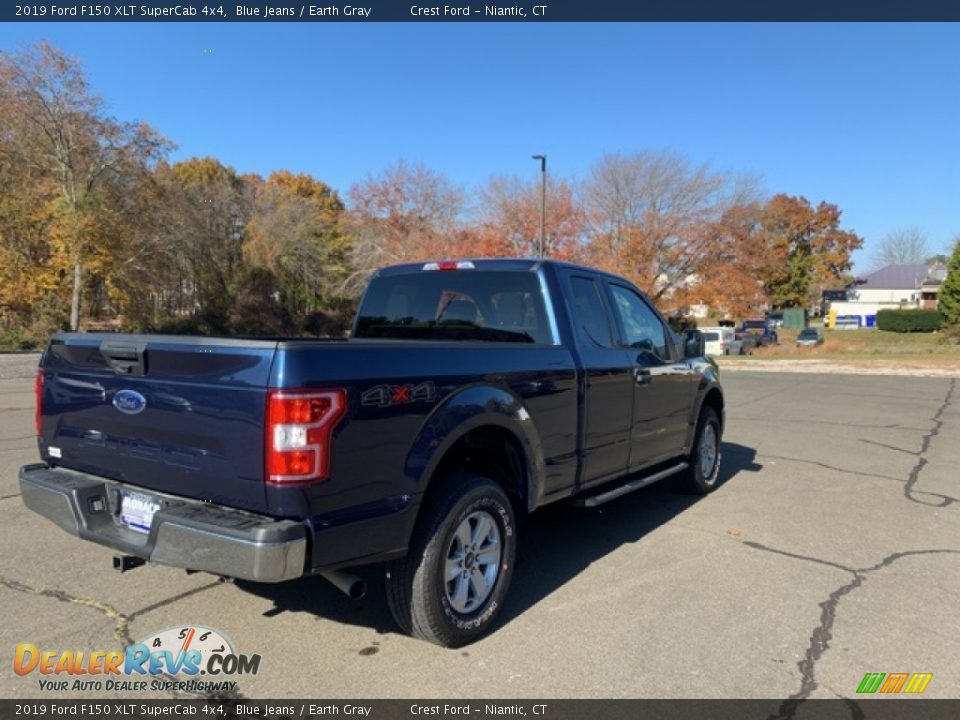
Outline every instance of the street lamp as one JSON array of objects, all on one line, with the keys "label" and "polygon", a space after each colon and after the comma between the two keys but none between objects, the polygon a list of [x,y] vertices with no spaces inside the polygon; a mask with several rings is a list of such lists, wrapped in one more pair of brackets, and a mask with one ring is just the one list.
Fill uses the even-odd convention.
[{"label": "street lamp", "polygon": [[546,154],[532,155],[532,159],[540,161],[541,167],[541,208],[540,227],[539,250],[538,255],[543,258],[545,251],[545,211],[546,189]]}]

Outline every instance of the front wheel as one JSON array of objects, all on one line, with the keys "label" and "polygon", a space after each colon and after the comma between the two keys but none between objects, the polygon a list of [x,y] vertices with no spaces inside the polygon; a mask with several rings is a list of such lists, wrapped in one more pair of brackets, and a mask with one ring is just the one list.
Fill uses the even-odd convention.
[{"label": "front wheel", "polygon": [[711,492],[717,487],[721,456],[721,429],[718,415],[712,407],[706,406],[701,409],[694,438],[693,449],[687,458],[688,468],[677,476],[680,489],[695,494],[706,494]]},{"label": "front wheel", "polygon": [[445,491],[426,507],[415,531],[407,557],[388,564],[386,572],[387,601],[394,618],[403,629],[417,637],[445,647],[459,647],[477,639],[488,631],[501,608],[511,580],[516,548],[515,520],[511,503],[499,485],[486,477],[459,475],[448,479]]}]

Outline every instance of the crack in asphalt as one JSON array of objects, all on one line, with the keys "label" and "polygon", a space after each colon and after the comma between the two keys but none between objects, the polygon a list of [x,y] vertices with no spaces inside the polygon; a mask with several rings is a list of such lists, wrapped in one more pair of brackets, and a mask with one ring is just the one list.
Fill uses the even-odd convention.
[{"label": "crack in asphalt", "polygon": [[[130,634],[129,623],[134,618],[220,584],[219,581],[185,592],[128,614],[123,613],[107,603],[74,595],[63,590],[55,589],[36,588],[19,581],[0,576],[0,585],[14,591],[41,597],[48,597],[64,603],[69,603],[98,610],[114,623],[113,635],[122,648],[126,648],[135,643]],[[219,692],[205,693],[171,688],[168,693],[174,699],[193,697],[208,700],[242,700],[247,698],[236,689]],[[177,682],[177,677],[163,673],[155,678]]]},{"label": "crack in asphalt", "polygon": [[741,402],[728,404],[728,409],[738,407],[745,405],[753,405],[762,401],[789,391],[794,390],[808,383],[801,381],[790,385],[787,387],[783,388],[747,399]]},{"label": "crack in asphalt", "polygon": [[[864,568],[855,568],[831,561],[778,549],[751,541],[742,541],[747,547],[792,559],[813,563],[852,574],[851,580],[830,593],[827,599],[819,604],[821,611],[819,624],[812,631],[804,657],[796,664],[801,675],[801,687],[780,705],[777,713],[768,720],[793,720],[799,707],[818,687],[815,671],[817,663],[829,649],[840,600],[861,586],[871,574],[887,567],[905,557],[939,554],[960,554],[960,550],[946,549],[913,550],[892,553],[875,565]],[[944,399],[931,419],[932,425],[922,437],[920,450],[913,451],[868,440],[862,441],[916,456],[917,460],[906,481],[887,476],[844,469],[816,461],[758,454],[758,457],[767,457],[811,464],[848,474],[893,479],[904,483],[904,497],[913,502],[930,507],[946,507],[958,500],[949,496],[915,489],[921,473],[928,463],[927,454],[934,438],[938,436],[944,424],[943,415],[951,404],[957,381],[952,378]],[[845,698],[855,720],[865,717],[862,709],[851,699]],[[920,495],[940,498],[941,502],[937,504],[921,501]]]},{"label": "crack in asphalt", "polygon": [[[920,475],[928,463],[927,454],[934,438],[938,436],[944,423],[943,416],[947,409],[951,404],[956,385],[956,379],[951,379],[949,388],[942,403],[931,419],[933,426],[922,438],[920,450],[916,453],[918,460],[910,472],[904,488],[904,497],[913,502],[930,507],[946,507],[958,500],[955,498],[937,493],[913,490]],[[925,503],[914,495],[933,495],[941,499],[940,504]]]},{"label": "crack in asphalt", "polygon": [[758,453],[757,458],[767,458],[807,464],[813,465],[845,474],[896,481],[900,483],[906,482],[901,478],[890,475],[886,475],[855,470],[832,465],[818,461],[808,459],[777,455],[764,454]]},{"label": "crack in asphalt", "polygon": [[[778,423],[786,423],[840,426],[850,428],[875,429],[892,429],[909,430],[922,432],[928,429],[894,423],[886,424],[850,423],[846,422],[824,420],[804,419],[776,418]],[[728,419],[741,421],[770,423],[773,419],[759,417],[739,416],[728,414]]]},{"label": "crack in asphalt", "polygon": [[859,438],[857,442],[868,444],[913,456],[917,456],[918,452],[912,450],[889,444],[880,442],[866,438]]},{"label": "crack in asphalt", "polygon": [[14,591],[37,596],[52,598],[61,602],[70,603],[95,609],[107,616],[114,624],[114,637],[124,648],[134,643],[129,634],[128,617],[108,604],[91,599],[79,597],[58,589],[45,589],[35,588],[15,580],[0,576],[0,584]]},{"label": "crack in asphalt", "polygon": [[[797,560],[805,561],[843,571],[853,576],[850,581],[831,592],[827,599],[819,604],[821,611],[819,623],[811,633],[808,646],[803,658],[796,664],[801,675],[801,687],[781,704],[776,714],[770,716],[769,720],[790,720],[794,718],[799,707],[818,687],[815,672],[817,663],[829,648],[840,600],[863,584],[870,574],[888,567],[898,560],[912,556],[943,554],[960,554],[960,550],[948,549],[936,549],[901,551],[890,554],[877,564],[864,568],[855,568],[831,561],[782,550],[751,541],[743,541],[743,545],[754,549]],[[854,718],[863,717],[858,708],[852,711]],[[848,700],[853,708],[856,704]]]},{"label": "crack in asphalt", "polygon": [[20,497],[20,493],[15,493],[8,495],[0,496],[0,501]]},{"label": "crack in asphalt", "polygon": [[[943,416],[952,403],[952,397],[956,387],[956,379],[951,379],[949,387],[943,401],[931,419],[932,425],[922,437],[920,450],[914,451],[863,438],[858,441],[914,456],[918,459],[905,480],[898,477],[843,468],[818,461],[802,458],[757,453],[756,457],[776,459],[813,465],[845,474],[874,478],[892,480],[904,484],[904,497],[912,502],[928,507],[943,508],[955,503],[960,503],[960,499],[941,493],[919,490],[915,487],[923,470],[929,463],[927,455],[934,438],[938,436],[944,423]],[[922,497],[934,499],[938,502],[923,501]]]}]

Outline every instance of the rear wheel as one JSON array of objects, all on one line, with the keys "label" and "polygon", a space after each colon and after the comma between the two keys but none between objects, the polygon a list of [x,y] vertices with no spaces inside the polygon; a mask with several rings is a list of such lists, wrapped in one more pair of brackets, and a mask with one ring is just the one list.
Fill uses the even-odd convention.
[{"label": "rear wheel", "polygon": [[502,606],[511,579],[516,545],[515,521],[511,503],[499,485],[486,477],[458,475],[445,484],[447,489],[426,508],[414,534],[407,557],[388,564],[386,574],[387,599],[391,612],[401,628],[419,638],[447,647],[459,647],[475,640],[487,632]]},{"label": "rear wheel", "polygon": [[694,438],[693,449],[687,458],[688,468],[677,476],[679,489],[696,494],[707,494],[716,488],[719,474],[721,455],[721,429],[718,415],[712,407],[706,406],[701,409]]}]

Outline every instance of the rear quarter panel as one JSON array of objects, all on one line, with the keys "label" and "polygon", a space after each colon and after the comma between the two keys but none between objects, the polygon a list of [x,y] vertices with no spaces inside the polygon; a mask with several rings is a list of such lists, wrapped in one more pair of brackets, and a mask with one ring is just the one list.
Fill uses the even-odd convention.
[{"label": "rear quarter panel", "polygon": [[[570,353],[563,347],[491,343],[424,343],[356,340],[334,345],[303,342],[281,345],[270,382],[274,387],[346,388],[349,408],[333,433],[330,479],[306,488],[268,488],[270,507],[276,515],[311,518],[318,527],[367,513],[378,514],[414,501],[423,492],[439,456],[466,430],[485,423],[502,425],[514,430],[533,458],[534,471],[540,474],[543,486],[558,487],[573,483],[576,468],[577,376]],[[410,388],[409,399],[394,400],[394,389],[406,386]]]}]

